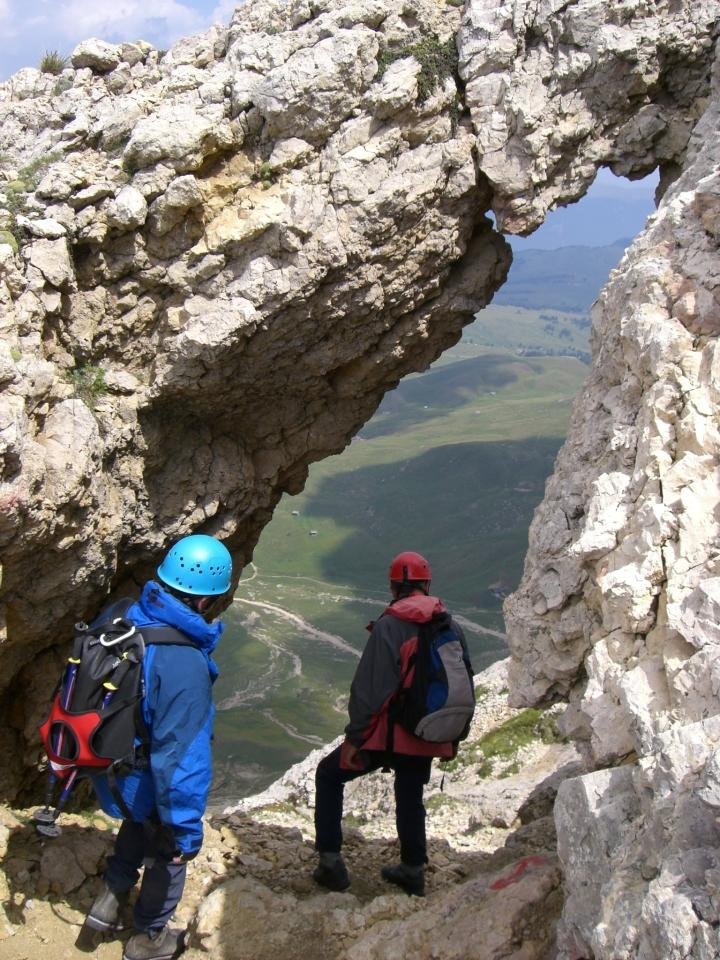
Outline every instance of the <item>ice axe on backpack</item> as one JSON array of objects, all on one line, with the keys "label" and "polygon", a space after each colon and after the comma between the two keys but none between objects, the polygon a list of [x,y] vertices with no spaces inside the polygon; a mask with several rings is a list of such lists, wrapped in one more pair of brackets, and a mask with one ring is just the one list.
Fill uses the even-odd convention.
[{"label": "ice axe on backpack", "polygon": [[[75,646],[53,701],[50,715],[39,730],[48,756],[48,783],[44,807],[36,810],[33,816],[37,831],[42,835],[52,839],[62,832],[56,821],[66,805],[80,771],[99,772],[113,761],[100,756],[93,750],[91,741],[102,721],[103,714],[120,688],[126,675],[142,658],[142,638],[135,639],[136,627],[118,617],[110,624],[112,628],[95,639],[85,624],[78,625]],[[74,698],[79,687],[87,687],[87,676],[78,676],[82,666],[92,679],[101,699],[94,709],[89,709],[87,704],[74,704]],[[89,666],[83,660],[89,643],[100,652]],[[64,784],[54,809],[50,808],[58,780]],[[132,644],[140,643],[140,657],[133,655],[133,647],[121,649],[132,638]],[[111,650],[118,646],[117,654]]]},{"label": "ice axe on backpack", "polygon": [[[50,761],[48,767],[48,782],[44,807],[36,810],[33,816],[38,833],[53,838],[59,835],[61,830],[56,821],[60,811],[57,806],[53,811],[51,804],[58,776]],[[71,702],[80,659],[70,656],[61,689],[62,705],[64,710],[68,710]],[[60,728],[55,731],[54,744],[54,750],[56,754],[60,754],[62,750],[65,731]],[[68,778],[69,784],[64,787],[58,802],[58,806],[64,793],[63,807],[66,802],[75,780],[74,776]]]}]

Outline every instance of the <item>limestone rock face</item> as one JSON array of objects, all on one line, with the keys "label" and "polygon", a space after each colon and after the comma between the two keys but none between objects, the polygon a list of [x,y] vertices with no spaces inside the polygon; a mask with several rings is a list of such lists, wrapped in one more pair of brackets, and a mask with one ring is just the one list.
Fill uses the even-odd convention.
[{"label": "limestone rock face", "polygon": [[[256,0],[237,9],[230,25],[184,41],[164,55],[143,43],[112,45],[91,39],[79,45],[59,79],[26,69],[0,86],[0,241],[0,323],[2,330],[0,540],[3,562],[3,679],[10,722],[3,725],[12,756],[36,721],[34,702],[12,697],[20,671],[32,661],[33,685],[56,671],[52,657],[41,656],[112,590],[131,589],[152,571],[167,541],[198,528],[224,538],[242,566],[282,491],[300,489],[311,461],[340,450],[403,374],[424,367],[459,336],[461,328],[503,282],[510,251],[483,214],[491,208],[510,229],[530,230],[553,201],[581,195],[601,161],[638,173],[659,163],[681,165],[690,128],[707,93],[714,4],[583,3],[566,8],[473,0],[462,11],[433,0],[352,2]],[[708,295],[691,285],[676,292],[686,325],[695,322],[695,304]],[[709,181],[696,215],[712,226],[717,196]],[[567,91],[584,82],[582,98]]]},{"label": "limestone rock face", "polygon": [[[230,26],[184,41],[163,56],[146,44],[81,43],[60,79],[26,71],[0,86],[0,241],[0,303],[2,394],[0,405],[0,551],[3,563],[2,622],[8,624],[0,688],[13,688],[24,665],[40,688],[56,671],[54,658],[38,655],[67,637],[72,622],[93,612],[110,590],[133,590],[154,568],[168,541],[196,529],[222,537],[234,552],[238,575],[282,491],[301,489],[309,462],[340,450],[402,375],[426,365],[458,338],[462,327],[500,284],[509,264],[509,249],[485,216],[490,194],[478,179],[471,126],[450,119],[457,93],[452,64],[430,83],[424,99],[405,81],[421,70],[411,55],[380,77],[380,50],[412,48],[426,32],[437,46],[453,38],[461,13],[421,0],[403,15],[391,1],[305,3],[262,0],[239,8]],[[34,736],[37,706],[24,695],[7,702],[3,736]],[[2,755],[18,753],[18,740]]]},{"label": "limestone rock face", "polygon": [[717,37],[718,6],[715,2],[647,3],[630,0],[608,3],[598,0],[565,3],[558,0],[517,0],[507,3],[479,0],[466,4],[458,41],[461,75],[466,83],[465,96],[476,133],[480,167],[493,186],[493,207],[502,230],[526,233],[540,224],[549,208],[579,199],[594,178],[598,165],[608,165],[617,175],[639,177],[658,167],[672,173],[704,106],[707,64]]},{"label": "limestone rock face", "polygon": [[717,889],[720,866],[717,844],[718,820],[718,754],[720,731],[719,717],[681,726],[658,737],[653,749],[636,764],[605,770],[564,782],[557,794],[558,851],[565,871],[567,898],[558,933],[560,958],[591,956],[597,958],[636,957],[715,957],[720,947],[717,934],[718,912]]},{"label": "limestone rock face", "polygon": [[[340,450],[404,373],[423,368],[447,347],[505,279],[510,251],[485,214],[492,209],[502,229],[527,233],[551,205],[580,197],[601,164],[637,176],[661,164],[666,185],[679,174],[648,232],[627,256],[595,311],[595,366],[535,525],[525,581],[509,605],[517,700],[570,697],[566,726],[589,740],[596,761],[636,753],[650,758],[674,723],[697,724],[715,712],[718,510],[717,117],[710,79],[720,4],[717,0],[468,1],[461,10],[438,0],[253,0],[237,9],[230,24],[181,42],[164,56],[146,44],[82,43],[59,79],[26,69],[0,86],[0,507],[2,704],[0,784],[11,793],[37,760],[36,724],[56,671],[55,656],[73,621],[94,611],[108,593],[137,589],[172,539],[198,529],[224,538],[241,568],[282,492],[301,489],[310,462]],[[565,937],[592,938],[593,920],[568,912]]]},{"label": "limestone rock face", "polygon": [[719,660],[720,431],[717,413],[720,399],[720,320],[718,238],[713,214],[720,190],[717,67],[713,97],[690,137],[684,171],[666,193],[654,217],[615,270],[593,310],[593,364],[590,378],[575,406],[569,434],[532,525],[524,578],[505,608],[512,654],[511,685],[514,703],[569,699],[563,729],[580,739],[595,766],[626,761],[626,765],[592,773],[562,786],[556,808],[560,855],[565,869],[568,895],[560,936],[561,958],[710,957],[718,954],[716,886],[718,832],[716,787]]}]

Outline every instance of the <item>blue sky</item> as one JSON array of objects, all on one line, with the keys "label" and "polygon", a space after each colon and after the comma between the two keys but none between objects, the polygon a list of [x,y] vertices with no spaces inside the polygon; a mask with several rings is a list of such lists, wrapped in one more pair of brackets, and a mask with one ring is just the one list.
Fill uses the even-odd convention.
[{"label": "blue sky", "polygon": [[114,42],[144,39],[161,48],[166,48],[179,38],[205,29],[214,22],[228,22],[238,0],[0,0],[0,82],[24,66],[37,66],[45,51],[55,51],[68,56],[77,43],[91,36]]},{"label": "blue sky", "polygon": [[586,195],[577,203],[550,212],[541,227],[528,238],[508,238],[514,250],[519,251],[527,249],[552,249],[570,245],[604,246],[621,239],[631,240],[641,231],[647,218],[655,210],[654,193],[659,178],[656,172],[641,180],[631,182],[625,178],[616,177],[607,169],[601,169]]},{"label": "blue sky", "polygon": [[[182,37],[205,29],[215,22],[228,23],[235,7],[241,5],[242,0],[0,0],[0,82],[24,66],[37,66],[45,51],[57,51],[67,57],[80,40],[96,37],[113,42],[144,39],[163,49]],[[514,249],[550,248],[579,243],[597,246],[637,234],[653,207],[652,196],[657,180],[656,175],[635,183],[616,178],[608,170],[602,170],[587,195],[581,203],[551,213],[542,227],[529,238],[512,239]]]}]

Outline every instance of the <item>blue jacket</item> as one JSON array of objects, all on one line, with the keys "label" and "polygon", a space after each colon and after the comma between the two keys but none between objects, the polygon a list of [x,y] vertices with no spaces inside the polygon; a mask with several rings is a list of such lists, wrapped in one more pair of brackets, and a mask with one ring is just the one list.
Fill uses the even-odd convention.
[{"label": "blue jacket", "polygon": [[[143,715],[149,734],[149,767],[117,778],[118,789],[134,821],[141,822],[153,817],[172,830],[178,848],[184,855],[195,855],[202,845],[203,833],[202,821],[212,776],[211,741],[214,710],[210,688],[219,673],[211,655],[224,628],[221,622],[210,624],[153,580],[145,585],[139,600],[124,615],[137,626],[169,625],[182,631],[195,645],[147,644],[144,660],[145,697],[143,703]],[[104,811],[114,817],[123,818],[104,775],[93,780],[96,793]]]}]

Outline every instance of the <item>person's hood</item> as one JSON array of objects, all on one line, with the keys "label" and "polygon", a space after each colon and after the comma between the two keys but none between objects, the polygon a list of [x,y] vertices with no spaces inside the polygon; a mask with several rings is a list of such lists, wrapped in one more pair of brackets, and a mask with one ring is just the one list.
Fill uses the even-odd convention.
[{"label": "person's hood", "polygon": [[139,599],[128,611],[127,616],[139,627],[165,624],[178,629],[190,639],[208,658],[216,646],[224,629],[224,624],[218,621],[208,624],[201,615],[191,609],[163,588],[158,582],[150,580],[146,583]]},{"label": "person's hood", "polygon": [[439,598],[419,593],[395,601],[386,608],[384,613],[405,621],[421,623],[427,622],[439,614],[446,612],[446,607]]}]

